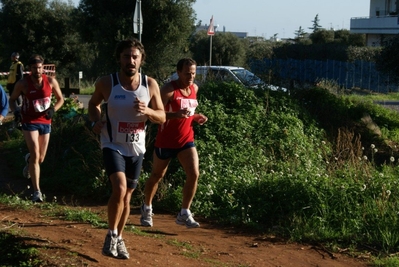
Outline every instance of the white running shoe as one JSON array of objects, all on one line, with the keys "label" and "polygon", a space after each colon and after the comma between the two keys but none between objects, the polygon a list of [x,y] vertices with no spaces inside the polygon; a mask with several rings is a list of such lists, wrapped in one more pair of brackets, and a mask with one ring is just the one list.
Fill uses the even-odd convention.
[{"label": "white running shoe", "polygon": [[32,201],[35,202],[43,202],[43,197],[41,192],[39,191],[35,191],[33,194]]},{"label": "white running shoe", "polygon": [[105,239],[102,251],[102,254],[106,256],[116,257],[118,256],[117,247],[117,241],[118,243],[117,237],[118,236],[114,235],[107,234]]},{"label": "white running shoe", "polygon": [[152,209],[149,209],[145,210],[144,207],[144,203],[141,207],[141,215],[140,222],[142,226],[147,226],[151,227],[153,226],[153,222],[152,217],[153,216]]},{"label": "white running shoe", "polygon": [[186,225],[187,228],[195,228],[200,227],[200,224],[194,220],[193,215],[193,214],[188,215],[186,214],[181,214],[179,211],[179,214],[178,214],[175,222],[180,225]]},{"label": "white running shoe", "polygon": [[129,255],[130,256],[126,248],[125,244],[123,240],[119,240],[118,239],[116,248],[117,250],[117,258],[122,259],[129,259]]}]

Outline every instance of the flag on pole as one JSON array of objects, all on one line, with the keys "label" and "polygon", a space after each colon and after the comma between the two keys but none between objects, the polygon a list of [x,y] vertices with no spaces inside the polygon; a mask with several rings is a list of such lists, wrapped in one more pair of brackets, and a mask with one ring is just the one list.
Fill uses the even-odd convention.
[{"label": "flag on pole", "polygon": [[212,16],[210,20],[210,24],[207,31],[207,35],[209,36],[213,36],[215,34],[214,30],[213,15]]}]

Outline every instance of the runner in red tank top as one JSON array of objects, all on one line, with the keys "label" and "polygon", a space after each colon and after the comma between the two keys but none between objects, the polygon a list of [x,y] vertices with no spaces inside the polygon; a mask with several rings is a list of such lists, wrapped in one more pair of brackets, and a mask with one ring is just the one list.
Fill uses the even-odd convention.
[{"label": "runner in red tank top", "polygon": [[171,159],[177,157],[187,176],[183,191],[182,210],[177,214],[176,223],[191,228],[199,227],[199,223],[195,221],[191,212],[190,207],[197,189],[197,185],[199,176],[199,163],[198,154],[194,142],[194,134],[192,125],[193,121],[201,125],[209,119],[202,114],[196,114],[195,110],[198,105],[197,98],[198,87],[194,82],[196,71],[196,62],[188,58],[183,58],[177,64],[177,73],[179,78],[175,81],[170,82],[164,85],[161,89],[161,95],[166,114],[166,122],[159,126],[155,144],[155,150],[153,156],[153,165],[152,172],[145,185],[145,202],[141,209],[141,225],[146,226],[153,226],[152,214],[152,200],[157,190],[159,181],[164,177]]},{"label": "runner in red tank top", "polygon": [[[187,118],[181,119],[168,119],[165,123],[158,126],[158,131],[155,143],[155,147],[162,148],[181,148],[185,145],[190,142],[194,142],[194,134],[192,124],[194,116],[188,116]],[[193,84],[189,85],[188,90],[190,94],[184,95],[182,91],[179,87],[176,81],[172,81],[170,86],[173,86],[173,94],[169,102],[166,104],[165,109],[166,113],[178,112],[187,108],[189,108],[193,114],[198,104],[196,97],[196,88]]]},{"label": "runner in red tank top", "polygon": [[[31,178],[34,191],[32,201],[37,202],[43,202],[43,197],[39,186],[40,176],[40,165],[44,160],[47,151],[51,129],[51,119],[55,112],[60,109],[64,102],[63,96],[57,80],[52,77],[48,77],[43,74],[44,70],[43,66],[44,60],[40,55],[33,55],[28,62],[30,68],[31,74],[16,83],[14,90],[10,97],[10,107],[16,118],[22,117],[22,127],[23,133],[29,152],[25,156],[26,165],[23,170],[24,177]],[[15,101],[21,95],[23,95],[23,102],[21,108],[17,107]],[[51,103],[51,95],[54,94],[56,100],[53,107]]]}]

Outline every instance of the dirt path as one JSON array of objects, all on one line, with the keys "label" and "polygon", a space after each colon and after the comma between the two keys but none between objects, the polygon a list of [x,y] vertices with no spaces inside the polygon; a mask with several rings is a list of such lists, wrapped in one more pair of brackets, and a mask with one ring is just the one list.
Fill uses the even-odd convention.
[{"label": "dirt path", "polygon": [[[24,242],[39,249],[43,255],[43,259],[47,261],[47,265],[41,266],[97,266],[101,267],[120,266],[149,266],[153,267],[180,266],[189,267],[193,266],[220,267],[232,266],[237,267],[255,266],[276,267],[296,266],[301,267],[317,266],[330,267],[363,267],[368,266],[364,260],[351,258],[344,254],[331,253],[321,246],[304,245],[288,243],[272,236],[251,235],[236,228],[222,228],[199,219],[202,228],[190,229],[175,224],[175,215],[167,214],[154,214],[154,227],[148,228],[139,226],[139,207],[133,207],[129,219],[127,228],[135,227],[138,231],[125,231],[124,237],[127,248],[131,256],[129,260],[119,260],[104,256],[101,252],[106,230],[93,228],[90,224],[70,222],[47,216],[44,210],[40,210],[40,203],[30,210],[16,210],[0,204],[0,229],[17,231],[23,235]],[[27,181],[19,177],[11,177],[4,155],[0,153],[0,184],[2,191],[18,193],[26,187]],[[98,212],[104,219],[106,215],[106,206],[82,206],[78,208],[89,209],[94,212]]]}]

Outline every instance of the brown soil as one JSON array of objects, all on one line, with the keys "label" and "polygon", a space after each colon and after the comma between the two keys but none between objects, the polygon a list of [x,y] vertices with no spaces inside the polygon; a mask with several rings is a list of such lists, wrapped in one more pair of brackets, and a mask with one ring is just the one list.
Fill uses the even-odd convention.
[{"label": "brown soil", "polygon": [[[148,228],[139,226],[139,207],[133,207],[128,221],[127,228],[135,228],[141,231],[124,231],[125,242],[131,258],[127,260],[121,260],[103,256],[101,252],[106,230],[98,229],[87,223],[71,222],[47,215],[48,210],[39,208],[44,204],[36,204],[34,208],[27,210],[15,209],[0,203],[0,230],[19,234],[24,243],[39,250],[44,263],[40,266],[97,266],[101,267],[118,266],[186,266],[226,267],[267,266],[287,266],[360,267],[367,267],[367,257],[357,256],[349,256],[348,251],[343,248],[340,253],[333,253],[320,244],[315,245],[292,243],[274,236],[249,233],[239,228],[229,227],[222,227],[200,218],[195,218],[201,223],[201,227],[196,229],[189,229],[175,224],[175,214],[160,214],[155,209],[154,227]],[[9,194],[18,194],[24,190],[29,181],[11,176],[6,161],[2,158],[0,152],[0,188]],[[106,206],[78,205],[68,205],[68,208],[74,208],[90,210],[99,214],[102,218],[106,218]]]}]

